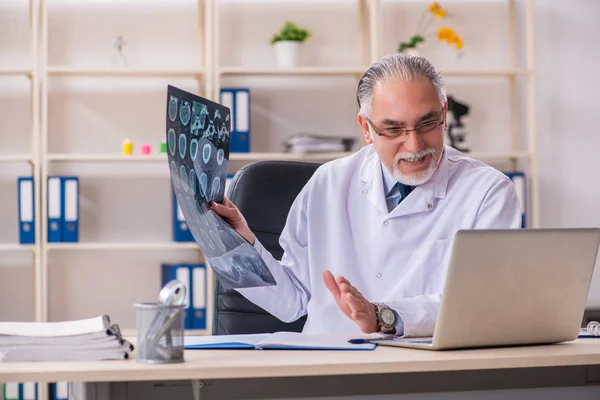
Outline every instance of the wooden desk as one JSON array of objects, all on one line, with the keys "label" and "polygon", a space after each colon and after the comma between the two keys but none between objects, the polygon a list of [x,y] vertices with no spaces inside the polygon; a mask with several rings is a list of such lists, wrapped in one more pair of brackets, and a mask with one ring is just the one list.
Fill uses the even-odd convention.
[{"label": "wooden desk", "polygon": [[[141,382],[200,380],[204,382],[241,379],[245,382],[276,378],[329,377],[329,383],[345,376],[357,381],[357,377],[390,377],[395,382],[405,381],[403,387],[419,376],[427,376],[427,389],[433,389],[436,385],[433,380],[446,376],[447,384],[441,383],[440,390],[461,389],[456,384],[456,375],[467,388],[481,388],[481,373],[494,374],[497,388],[506,387],[498,377],[498,371],[505,371],[506,381],[515,383],[515,387],[586,385],[600,383],[600,339],[587,339],[574,342],[547,346],[535,346],[438,352],[380,346],[375,351],[307,351],[251,350],[190,350],[185,353],[186,363],[149,365],[137,363],[135,359],[125,361],[0,363],[0,382],[25,382],[29,381],[46,382],[64,381],[77,382]],[[410,377],[407,381],[403,376]]]}]

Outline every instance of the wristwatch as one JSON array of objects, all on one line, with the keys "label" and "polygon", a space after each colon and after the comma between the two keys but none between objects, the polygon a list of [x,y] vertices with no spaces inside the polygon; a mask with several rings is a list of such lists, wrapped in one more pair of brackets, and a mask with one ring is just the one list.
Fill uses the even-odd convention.
[{"label": "wristwatch", "polygon": [[392,309],[388,306],[382,303],[373,303],[376,308],[377,323],[380,331],[386,334],[396,334],[396,315]]}]

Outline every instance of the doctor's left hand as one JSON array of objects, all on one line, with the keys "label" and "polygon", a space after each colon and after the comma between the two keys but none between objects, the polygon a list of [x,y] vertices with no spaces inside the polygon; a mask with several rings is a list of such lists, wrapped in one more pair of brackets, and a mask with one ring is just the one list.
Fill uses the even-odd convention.
[{"label": "doctor's left hand", "polygon": [[226,196],[224,196],[223,203],[211,202],[211,209],[213,210],[221,217],[253,247],[255,243],[255,236],[249,227],[243,215],[233,202]]},{"label": "doctor's left hand", "polygon": [[343,276],[338,276],[336,280],[330,271],[326,270],[323,274],[323,279],[327,287],[334,297],[342,312],[356,323],[361,330],[366,333],[373,333],[379,330],[376,313],[376,306],[370,302],[347,280]]}]

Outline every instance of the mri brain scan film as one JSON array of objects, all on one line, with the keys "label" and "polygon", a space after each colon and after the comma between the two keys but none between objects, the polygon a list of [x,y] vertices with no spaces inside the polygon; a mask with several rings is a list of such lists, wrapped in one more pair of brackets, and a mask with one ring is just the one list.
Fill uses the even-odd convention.
[{"label": "mri brain scan film", "polygon": [[166,130],[169,166],[173,190],[193,237],[222,285],[226,289],[244,288],[275,285],[276,283],[268,268],[256,250],[210,208],[210,202],[214,201],[219,203],[223,201],[228,166],[230,138],[230,111],[227,107],[169,85],[167,97]]}]

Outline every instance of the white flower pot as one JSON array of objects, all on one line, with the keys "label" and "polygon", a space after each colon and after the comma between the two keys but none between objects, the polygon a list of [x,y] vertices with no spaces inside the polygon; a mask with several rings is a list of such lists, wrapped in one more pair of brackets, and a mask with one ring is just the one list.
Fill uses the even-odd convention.
[{"label": "white flower pot", "polygon": [[301,42],[297,41],[279,41],[274,44],[278,66],[284,68],[292,68],[297,66],[298,62],[298,58]]}]

